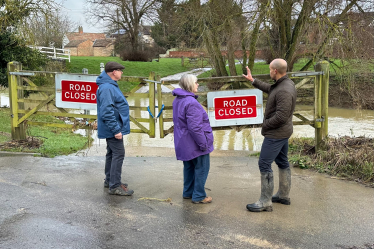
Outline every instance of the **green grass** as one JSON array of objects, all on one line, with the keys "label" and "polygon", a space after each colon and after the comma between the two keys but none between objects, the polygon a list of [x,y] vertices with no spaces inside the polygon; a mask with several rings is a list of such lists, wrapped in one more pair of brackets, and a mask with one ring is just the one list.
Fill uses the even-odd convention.
[{"label": "green grass", "polygon": [[[29,149],[24,147],[10,148],[6,149],[7,151],[22,152],[26,152],[41,153],[42,156],[52,157],[60,155],[66,155],[71,154],[85,148],[90,140],[86,137],[73,133],[73,131],[69,129],[49,127],[33,126],[27,128],[27,135],[31,137],[35,137],[43,142],[39,148],[35,149]],[[9,113],[10,113],[9,108],[0,108],[0,118],[3,122],[0,122],[0,143],[2,143],[10,141],[11,126],[10,125],[11,122]],[[55,123],[64,123],[63,121],[56,118],[52,116],[47,116],[37,115],[32,118],[33,121]]]},{"label": "green grass", "polygon": [[71,57],[71,61],[68,65],[68,69],[70,73],[82,73],[82,68],[87,68],[89,74],[100,74],[100,63],[106,63],[109,61],[115,61],[125,66],[125,69],[123,75],[126,76],[130,76],[149,77],[150,72],[154,72],[159,76],[163,77],[183,72],[190,70],[189,67],[182,67],[180,58],[161,58],[159,62],[141,62],[123,61],[117,57]]},{"label": "green grass", "polygon": [[8,108],[0,108],[0,121],[1,119],[0,126],[0,132],[6,132],[10,133],[11,129],[10,114],[10,109]]}]

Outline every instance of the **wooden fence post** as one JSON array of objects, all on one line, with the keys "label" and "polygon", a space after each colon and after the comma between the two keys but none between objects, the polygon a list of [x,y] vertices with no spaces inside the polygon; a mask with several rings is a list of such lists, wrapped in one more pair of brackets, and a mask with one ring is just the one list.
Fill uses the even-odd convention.
[{"label": "wooden fence post", "polygon": [[321,70],[324,74],[322,76],[322,83],[321,88],[322,86],[321,92],[322,96],[321,97],[321,114],[324,120],[322,122],[322,139],[325,139],[328,135],[328,119],[329,93],[329,62],[327,61],[323,61],[318,64],[321,68],[320,72]]},{"label": "wooden fence post", "polygon": [[329,63],[326,61],[322,61],[317,63],[315,67],[315,72],[323,72],[323,75],[317,75],[315,79],[315,121],[315,141],[316,151],[320,149],[321,144],[322,140],[328,136],[328,99],[329,77]]},{"label": "wooden fence post", "polygon": [[10,75],[11,72],[19,72],[22,68],[22,64],[18,62],[14,61],[9,63],[8,63],[7,67],[8,73],[9,99],[10,97],[11,120],[11,136],[13,140],[21,140],[26,139],[26,128],[25,121],[18,125],[19,119],[23,116],[17,113],[19,109],[24,109],[24,103],[19,103],[19,99],[24,99],[24,90],[18,90],[17,86],[22,86],[23,84],[19,76],[14,75]]},{"label": "wooden fence post", "polygon": [[[149,108],[152,113],[152,115],[156,116],[155,109],[155,83],[153,82],[148,82],[149,88]],[[155,138],[155,119],[151,117],[150,119],[149,126],[149,137],[151,138]],[[154,81],[155,81],[155,73],[153,72],[151,72],[148,79]]]},{"label": "wooden fence post", "polygon": [[[162,109],[162,103],[163,105],[162,98],[162,88],[161,83],[157,83],[157,87],[158,105],[158,112],[157,114],[158,116]],[[160,138],[164,138],[165,137],[164,130],[164,126],[163,113],[161,113],[159,117],[159,122]],[[156,81],[161,81],[161,77],[158,75],[157,74]]]}]

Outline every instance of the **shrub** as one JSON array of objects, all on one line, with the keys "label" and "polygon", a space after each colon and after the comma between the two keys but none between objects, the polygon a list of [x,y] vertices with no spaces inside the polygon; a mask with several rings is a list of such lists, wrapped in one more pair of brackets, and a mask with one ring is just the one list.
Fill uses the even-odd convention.
[{"label": "shrub", "polygon": [[30,48],[25,45],[25,42],[16,37],[15,35],[8,31],[2,31],[0,34],[0,85],[7,87],[8,86],[7,71],[7,64],[12,61],[17,61],[23,64],[22,65],[24,70],[39,70],[45,65],[48,60],[46,56],[42,54],[38,51]]}]

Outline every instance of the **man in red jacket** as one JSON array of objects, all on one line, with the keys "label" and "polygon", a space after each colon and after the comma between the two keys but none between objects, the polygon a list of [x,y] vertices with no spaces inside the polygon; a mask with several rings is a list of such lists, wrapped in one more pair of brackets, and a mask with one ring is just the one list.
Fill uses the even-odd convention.
[{"label": "man in red jacket", "polygon": [[[291,174],[288,159],[288,141],[293,132],[293,127],[292,118],[296,103],[296,91],[295,86],[292,80],[287,77],[287,62],[282,59],[275,59],[269,64],[270,72],[270,77],[276,82],[272,85],[253,78],[247,66],[247,75],[242,75],[251,82],[253,86],[268,94],[268,98],[266,106],[262,128],[262,135],[265,137],[262,146],[259,159],[259,166],[261,174],[261,194],[260,198],[257,202],[246,206],[248,210],[253,212],[272,211],[272,202],[276,202],[290,206],[290,200],[289,195],[291,184]],[[273,176],[271,165],[274,160],[279,167],[279,191],[272,197],[274,187]]]}]

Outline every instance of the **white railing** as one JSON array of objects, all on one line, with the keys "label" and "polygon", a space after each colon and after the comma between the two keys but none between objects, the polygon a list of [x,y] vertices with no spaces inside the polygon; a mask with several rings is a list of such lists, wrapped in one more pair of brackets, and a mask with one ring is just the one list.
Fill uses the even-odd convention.
[{"label": "white railing", "polygon": [[32,46],[28,46],[31,48],[39,50],[39,52],[46,54],[49,58],[58,59],[65,59],[69,61],[70,63],[70,50],[66,49],[62,49],[53,47]]}]

